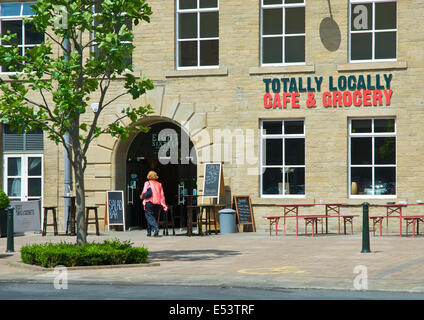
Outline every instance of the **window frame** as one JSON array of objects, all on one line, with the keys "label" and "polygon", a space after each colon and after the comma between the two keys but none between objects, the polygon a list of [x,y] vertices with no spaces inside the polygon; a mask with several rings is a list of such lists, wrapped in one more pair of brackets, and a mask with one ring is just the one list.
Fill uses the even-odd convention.
[{"label": "window frame", "polygon": [[[200,8],[200,0],[197,0],[197,9],[179,9],[180,0],[176,0],[175,10],[176,14],[175,23],[175,37],[176,41],[175,52],[175,64],[177,70],[188,70],[211,69],[218,69],[220,65],[219,52],[219,15],[220,5],[219,0],[217,0],[217,7],[212,8]],[[197,38],[179,39],[179,13],[197,13]],[[218,12],[218,37],[214,37],[200,38],[200,13],[204,13],[207,12]],[[218,65],[202,66],[200,64],[200,45],[201,41],[209,41],[211,40],[218,40]],[[180,57],[179,52],[180,42],[186,42],[190,41],[197,41],[197,66],[179,66]]]},{"label": "window frame", "polygon": [[[263,5],[264,0],[261,0],[260,3],[260,66],[265,67],[285,66],[306,65],[306,4],[306,0],[303,0],[303,3],[286,4],[284,0],[282,4]],[[283,29],[281,34],[267,35],[263,35],[263,9],[276,9],[281,8],[283,12]],[[305,8],[305,33],[286,34],[285,22],[286,8],[296,8],[301,7]],[[305,51],[304,53],[305,57],[305,61],[301,62],[285,62],[285,37],[298,37],[302,35],[305,39]],[[263,38],[274,38],[278,36],[282,37],[282,63],[263,63]]]},{"label": "window frame", "polygon": [[[22,23],[22,43],[20,46],[18,43],[18,48],[22,48],[22,54],[25,54],[25,49],[30,48],[32,48],[36,46],[39,46],[39,44],[31,44],[27,45],[25,40],[25,24],[23,20],[25,18],[30,20],[32,15],[25,14],[24,16],[24,4],[29,4],[31,5],[37,3],[33,1],[26,2],[24,1],[22,2],[12,2],[0,3],[0,10],[2,5],[16,4],[20,4],[20,15],[18,16],[2,16],[0,11],[0,35],[2,35],[2,22],[5,21],[21,21]],[[0,64],[0,75],[13,75],[19,73],[19,71],[4,71],[2,70],[2,66]],[[6,47],[11,47],[11,45],[3,45]],[[1,40],[0,43],[1,45]]]},{"label": "window frame", "polygon": [[[390,199],[397,198],[397,189],[398,191],[397,176],[398,172],[397,167],[397,156],[398,154],[397,149],[398,145],[397,140],[397,121],[396,117],[361,117],[359,118],[350,118],[348,125],[348,198],[353,199]],[[357,137],[372,138],[372,160],[371,164],[361,165],[352,165],[351,142],[351,137]],[[351,167],[356,168],[372,168],[372,194],[355,195],[351,194]],[[395,137],[395,164],[375,164],[375,139],[381,137]],[[385,168],[395,168],[395,194],[381,195],[375,195],[375,168]],[[361,133],[352,133],[352,121],[356,120],[371,120],[372,122],[371,132]],[[394,132],[374,132],[374,124],[375,120],[385,120],[383,119],[394,120]]]},{"label": "window frame", "polygon": [[[300,198],[298,199],[306,198],[306,122],[304,118],[291,118],[289,119],[260,119],[259,148],[260,152],[259,173],[260,178],[259,181],[260,184],[259,189],[259,198],[276,198],[280,199],[285,198],[287,199],[292,198]],[[287,194],[285,188],[285,174],[282,174],[283,178],[282,182],[283,192],[282,194],[263,194],[263,175],[266,168],[281,168],[284,170],[287,168],[304,168],[305,172],[305,190],[304,194]],[[305,156],[305,160],[303,165],[285,165],[285,139],[298,139],[300,138],[304,139],[305,144],[305,148],[304,152]],[[265,165],[263,162],[263,147],[265,139],[280,139],[282,142],[282,165]],[[282,134],[264,134],[263,127],[264,122],[268,121],[276,121],[281,122],[282,128]],[[303,134],[284,134],[284,124],[287,122],[295,122],[298,121],[303,121]]]},{"label": "window frame", "polygon": [[[9,196],[11,201],[27,201],[40,200],[41,205],[43,203],[44,195],[44,153],[24,152],[19,153],[13,152],[3,153],[3,184],[6,194],[9,194],[8,185],[8,178],[21,178],[21,196]],[[21,167],[22,171],[20,176],[9,176],[8,171],[8,158],[21,158]],[[28,170],[28,166],[29,158],[41,158],[41,175],[30,176]],[[41,185],[40,196],[30,196],[28,192],[29,178],[34,178],[41,179]]]},{"label": "window frame", "polygon": [[[398,0],[349,0],[348,7],[348,22],[349,26],[348,39],[348,63],[359,63],[382,62],[390,62],[397,61],[398,55],[398,31],[399,27],[398,10]],[[396,3],[396,29],[386,29],[376,30],[375,27],[375,3],[387,3],[392,2]],[[396,44],[395,42],[396,50],[396,58],[380,59],[375,59],[375,34],[380,32],[396,32]],[[372,22],[372,28],[369,30],[362,30],[352,31],[352,5],[356,4],[372,4],[373,11]],[[352,60],[351,56],[352,48],[352,33],[356,34],[365,33],[372,33],[372,55],[371,59],[356,60]]]}]

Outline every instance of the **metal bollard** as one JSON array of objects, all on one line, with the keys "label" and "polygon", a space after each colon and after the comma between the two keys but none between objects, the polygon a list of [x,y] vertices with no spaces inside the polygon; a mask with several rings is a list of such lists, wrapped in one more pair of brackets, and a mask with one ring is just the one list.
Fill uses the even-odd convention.
[{"label": "metal bollard", "polygon": [[362,233],[362,249],[361,253],[369,253],[371,252],[370,248],[369,233],[369,203],[366,202],[362,204],[363,206],[363,214]]},{"label": "metal bollard", "polygon": [[14,252],[14,226],[13,222],[14,214],[14,208],[11,208],[11,207],[7,209],[7,248],[6,252]]}]

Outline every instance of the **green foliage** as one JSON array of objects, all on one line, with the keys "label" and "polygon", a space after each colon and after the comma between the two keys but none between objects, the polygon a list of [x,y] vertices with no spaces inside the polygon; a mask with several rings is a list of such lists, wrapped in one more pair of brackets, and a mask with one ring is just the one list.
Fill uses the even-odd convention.
[{"label": "green foliage", "polygon": [[0,190],[0,210],[3,210],[9,207],[10,201],[10,200],[6,193],[2,190]]},{"label": "green foliage", "polygon": [[128,264],[134,264],[147,263],[149,253],[147,249],[143,247],[133,247],[129,241],[120,242],[117,238],[113,241],[105,240],[104,243],[87,243],[83,245],[77,245],[64,242],[56,244],[49,243],[29,245],[21,247],[21,258],[24,263],[38,265],[45,267],[54,267],[59,265],[63,265],[68,267],[79,266],[107,265]]},{"label": "green foliage", "polygon": [[[6,65],[17,74],[9,75],[10,81],[0,80],[0,118],[8,121],[12,129],[21,128],[27,131],[40,127],[49,138],[57,144],[65,144],[64,137],[65,133],[70,133],[74,151],[81,149],[83,154],[82,158],[85,162],[85,154],[91,141],[102,134],[126,138],[139,127],[138,121],[145,116],[153,113],[151,106],[135,106],[124,110],[122,117],[102,128],[97,125],[100,113],[119,98],[127,95],[136,100],[147,91],[153,89],[153,82],[143,76],[134,74],[133,65],[127,62],[135,47],[132,43],[134,36],[132,29],[127,24],[138,25],[140,21],[149,22],[152,12],[150,6],[143,0],[38,0],[31,8],[35,14],[31,19],[38,32],[45,34],[45,41],[39,45],[25,51],[25,57],[21,54],[16,41],[16,34],[0,34],[0,65]],[[110,98],[108,92],[112,81],[120,78],[123,83],[123,92]],[[97,96],[98,110],[90,117],[84,116],[84,124],[80,123],[80,116],[87,112],[92,113],[89,103],[93,96]],[[123,125],[122,118],[128,118],[135,124],[131,126]],[[69,40],[70,46],[66,47],[64,43],[65,38]],[[96,5],[96,14],[91,10]],[[98,49],[92,50],[95,43]]]}]

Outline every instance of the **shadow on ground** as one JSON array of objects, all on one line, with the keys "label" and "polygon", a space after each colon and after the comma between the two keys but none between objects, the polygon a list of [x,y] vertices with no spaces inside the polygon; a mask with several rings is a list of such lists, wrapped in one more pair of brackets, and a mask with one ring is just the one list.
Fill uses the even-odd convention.
[{"label": "shadow on ground", "polygon": [[150,252],[150,261],[154,262],[165,261],[195,261],[210,260],[239,255],[241,254],[241,252],[229,250],[165,250],[159,251]]}]

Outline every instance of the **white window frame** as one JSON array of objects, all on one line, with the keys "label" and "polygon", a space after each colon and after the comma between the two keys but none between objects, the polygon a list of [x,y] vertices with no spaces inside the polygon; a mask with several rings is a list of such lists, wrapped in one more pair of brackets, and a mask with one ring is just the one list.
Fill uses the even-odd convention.
[{"label": "white window frame", "polygon": [[[395,117],[367,117],[365,118],[353,118],[349,119],[348,131],[348,194],[349,198],[356,199],[392,199],[397,198],[397,192],[398,188],[397,179],[397,172],[398,174],[397,165],[397,121]],[[372,138],[372,163],[365,165],[351,165],[351,137],[357,137]],[[364,195],[351,195],[351,168],[354,167],[372,168],[372,194]],[[395,150],[396,157],[394,166],[393,164],[387,165],[375,164],[375,137],[393,137],[396,139]],[[386,167],[391,168],[395,168],[396,172],[395,178],[396,188],[395,186],[396,193],[389,195],[374,195],[375,189],[375,168],[379,168]],[[390,119],[394,120],[394,132],[384,132],[378,133],[374,132],[374,120],[381,120],[384,119]],[[372,127],[371,132],[365,133],[352,133],[352,120],[372,120]]]},{"label": "white window frame", "polygon": [[[305,33],[293,34],[286,34],[285,21],[286,8],[292,8],[301,7],[305,8],[305,15],[306,13],[306,0],[303,0],[303,3],[285,4],[283,0],[283,4],[264,5],[262,0],[261,0],[260,19],[260,66],[281,66],[306,65],[306,24],[305,27]],[[305,62],[297,62],[285,63],[285,37],[294,37],[297,36],[305,36]],[[263,9],[279,9],[282,8],[283,14],[283,30],[281,34],[265,35],[263,33]],[[282,63],[263,63],[263,38],[272,38],[277,37],[282,37]],[[306,14],[305,16],[305,25],[306,23]]]},{"label": "white window frame", "polygon": [[[260,183],[259,189],[261,198],[306,198],[306,151],[305,154],[305,165],[285,165],[285,145],[284,141],[287,139],[297,139],[301,138],[305,139],[305,150],[306,148],[306,132],[305,119],[299,118],[294,118],[292,119],[261,119],[260,122],[259,146],[260,150],[260,165],[259,169]],[[283,174],[282,186],[283,188],[283,194],[273,195],[263,194],[263,174],[266,168],[281,168],[284,170],[287,168],[305,168],[305,194],[285,194],[285,174]],[[264,165],[263,160],[263,143],[265,139],[278,139],[282,140],[282,165]],[[263,123],[269,121],[280,121],[282,126],[282,134],[273,134],[265,135],[263,128]],[[287,122],[292,122],[295,121],[303,121],[303,134],[284,134],[284,124]]]},{"label": "white window frame", "polygon": [[[21,197],[15,197],[9,196],[11,201],[25,201],[40,200],[41,204],[43,203],[44,187],[44,157],[43,153],[4,153],[3,158],[3,184],[5,193],[8,194],[8,178],[21,178]],[[41,176],[28,176],[28,157],[37,157],[41,158]],[[22,171],[20,176],[8,176],[8,158],[21,158],[21,165]],[[41,196],[28,196],[28,178],[41,178]]]},{"label": "white window frame", "polygon": [[[349,25],[349,34],[348,32],[349,44],[348,57],[349,63],[357,63],[378,62],[382,62],[397,61],[398,51],[398,7],[397,0],[350,0],[349,3],[348,13],[349,13],[348,21]],[[375,3],[386,3],[389,2],[396,2],[396,23],[397,29],[389,29],[375,30]],[[375,34],[379,32],[396,32],[396,58],[384,59],[375,59]],[[351,35],[351,34],[355,33],[372,33],[372,59],[362,60],[352,60],[351,57],[351,48],[352,50]],[[372,25],[371,30],[364,30],[354,31],[351,29],[352,25],[351,21],[352,15],[352,5],[359,4],[370,4],[371,2],[373,8]]]},{"label": "white window frame", "polygon": [[[176,23],[175,27],[176,31],[176,54],[175,52],[177,70],[183,70],[206,69],[218,69],[220,65],[202,66],[200,64],[200,45],[201,41],[214,40],[219,40],[219,35],[216,37],[200,38],[200,13],[211,12],[218,12],[219,17],[219,0],[217,0],[217,7],[213,8],[200,8],[200,0],[197,0],[197,9],[180,9],[179,4],[180,0],[176,0]],[[197,38],[179,39],[179,13],[197,13]],[[189,66],[183,67],[179,66],[179,43],[188,41],[197,41],[197,66]],[[218,26],[219,28],[219,21]],[[219,43],[218,46],[219,49]],[[218,59],[219,62],[219,56]]]},{"label": "white window frame", "polygon": [[[32,16],[30,15],[24,15],[23,12],[24,8],[24,4],[32,4],[36,3],[33,1],[29,1],[31,2],[10,2],[0,4],[0,11],[1,9],[1,5],[4,4],[20,4],[21,6],[20,11],[20,15],[18,16],[1,16],[1,10],[0,13],[0,36],[2,33],[2,21],[22,21],[24,17],[25,18],[29,18]],[[35,44],[32,44],[26,45],[25,36],[25,23],[22,23],[22,45],[18,45],[19,48],[22,48],[22,53],[25,54],[25,49],[30,48],[32,48],[39,45]],[[4,72],[0,70],[0,74],[3,75],[13,75],[18,73],[16,72],[9,72],[11,71]],[[4,46],[6,47],[10,47],[12,46],[6,45]],[[0,64],[0,69],[2,69],[2,68]],[[0,43],[1,45],[1,40]]]}]

